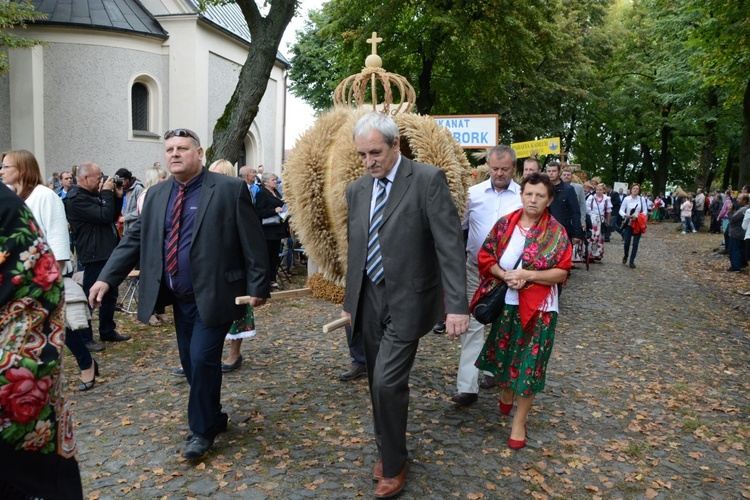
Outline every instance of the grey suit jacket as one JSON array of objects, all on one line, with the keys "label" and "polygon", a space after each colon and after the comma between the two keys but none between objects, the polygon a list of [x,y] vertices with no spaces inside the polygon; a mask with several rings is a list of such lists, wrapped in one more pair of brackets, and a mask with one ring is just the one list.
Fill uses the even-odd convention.
[{"label": "grey suit jacket", "polygon": [[[403,340],[415,340],[426,334],[446,313],[469,314],[466,290],[465,251],[458,213],[450,193],[444,172],[437,168],[402,157],[384,209],[384,220],[379,232],[387,300],[393,324],[399,338]],[[364,271],[366,259],[373,177],[367,174],[347,186],[346,195],[348,206],[348,262],[344,310],[351,314],[355,335],[359,334],[356,320],[363,280],[367,278]]]},{"label": "grey suit jacket", "polygon": [[[243,307],[234,305],[234,297],[245,295],[260,297],[270,297],[268,259],[265,239],[246,184],[239,179],[206,171],[201,189],[190,252],[192,278],[196,302],[201,320],[210,327],[238,319],[243,314]],[[140,260],[140,274],[138,319],[147,323],[162,292],[163,260],[166,212],[173,180],[150,187],[145,200],[142,214],[111,255],[98,279],[117,287]],[[160,299],[160,305],[168,303]]]},{"label": "grey suit jacket", "polygon": [[578,200],[580,208],[581,218],[581,223],[585,225],[585,220],[587,212],[586,205],[585,193],[584,192],[583,185],[576,183],[571,183],[571,185],[575,190]]}]

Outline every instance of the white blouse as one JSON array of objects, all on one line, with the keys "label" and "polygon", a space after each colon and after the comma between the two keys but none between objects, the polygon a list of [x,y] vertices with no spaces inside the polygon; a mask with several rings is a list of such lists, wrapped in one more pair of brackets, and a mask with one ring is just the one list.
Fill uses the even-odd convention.
[{"label": "white blouse", "polygon": [[605,218],[607,214],[611,213],[612,209],[610,199],[609,197],[603,195],[600,201],[595,195],[591,197],[586,201],[587,209],[587,213],[590,215],[598,215]]},{"label": "white blouse", "polygon": [[[505,270],[511,269],[518,260],[523,251],[526,239],[517,226],[516,226],[506,249],[500,258],[498,263],[501,268]],[[554,312],[558,312],[558,302],[557,285],[551,287],[551,292],[539,308],[543,311]],[[518,290],[513,290],[509,288],[506,294],[505,303],[511,305],[519,305]],[[519,268],[523,264],[519,261]]]},{"label": "white blouse", "polygon": [[43,185],[37,185],[25,202],[30,209],[57,261],[68,261],[71,257],[68,227],[64,205],[61,199],[54,191]]},{"label": "white blouse", "polygon": [[635,209],[632,214],[633,216],[637,216],[640,213],[647,213],[647,206],[645,201],[642,197],[638,196],[635,199],[631,196],[627,196],[622,202],[619,214],[624,217],[631,215],[631,211],[634,207]]}]

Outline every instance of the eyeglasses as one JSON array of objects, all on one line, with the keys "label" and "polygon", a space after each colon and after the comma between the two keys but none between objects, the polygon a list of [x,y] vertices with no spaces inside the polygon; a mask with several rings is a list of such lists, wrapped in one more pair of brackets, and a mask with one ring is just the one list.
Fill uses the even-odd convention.
[{"label": "eyeglasses", "polygon": [[189,137],[193,139],[198,143],[200,143],[200,141],[195,133],[187,129],[175,129],[173,130],[168,130],[164,135],[164,139],[166,140],[170,138],[175,136],[180,137]]},{"label": "eyeglasses", "polygon": [[11,165],[0,165],[0,169],[4,169],[15,168],[15,166]]}]

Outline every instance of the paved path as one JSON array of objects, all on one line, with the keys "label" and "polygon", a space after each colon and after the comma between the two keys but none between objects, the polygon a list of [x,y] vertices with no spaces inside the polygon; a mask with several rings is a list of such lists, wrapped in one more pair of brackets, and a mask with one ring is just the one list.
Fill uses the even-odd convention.
[{"label": "paved path", "polygon": [[[448,399],[455,389],[458,348],[443,336],[425,336],[412,375],[409,449],[413,459],[402,498],[734,498],[750,496],[750,387],[747,370],[750,353],[750,299],[734,292],[750,290],[747,274],[725,273],[726,259],[710,254],[719,238],[705,233],[681,236],[672,223],[650,227],[633,270],[621,265],[622,248],[617,235],[606,246],[604,263],[576,271],[564,293],[554,353],[549,366],[547,390],[538,396],[529,419],[529,445],[518,453],[507,449],[510,419],[499,416],[493,391],[482,391],[479,401],[467,409],[455,408]],[[343,330],[323,336],[320,325],[337,317],[337,307],[308,297],[274,303],[257,311],[259,335],[242,346],[246,364],[224,378],[223,402],[231,418],[229,431],[218,438],[213,451],[197,467],[180,459],[186,427],[186,382],[168,374],[178,364],[173,330],[169,327],[151,328],[119,318],[124,332],[134,334],[135,341],[109,347],[98,357],[103,374],[93,391],[74,393],[77,376],[72,357],[66,358],[84,488],[88,498],[348,498],[371,495],[374,487],[369,475],[375,456],[366,380],[342,384],[335,377],[348,363]]]}]

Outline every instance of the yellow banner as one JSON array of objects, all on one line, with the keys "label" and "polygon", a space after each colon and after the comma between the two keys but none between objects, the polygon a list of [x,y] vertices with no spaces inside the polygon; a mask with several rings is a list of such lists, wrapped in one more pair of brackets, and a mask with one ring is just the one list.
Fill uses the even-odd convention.
[{"label": "yellow banner", "polygon": [[516,143],[512,143],[511,146],[516,152],[518,158],[524,158],[532,156],[534,154],[538,155],[543,154],[558,154],[561,152],[560,145],[560,137],[554,137],[539,140]]}]

